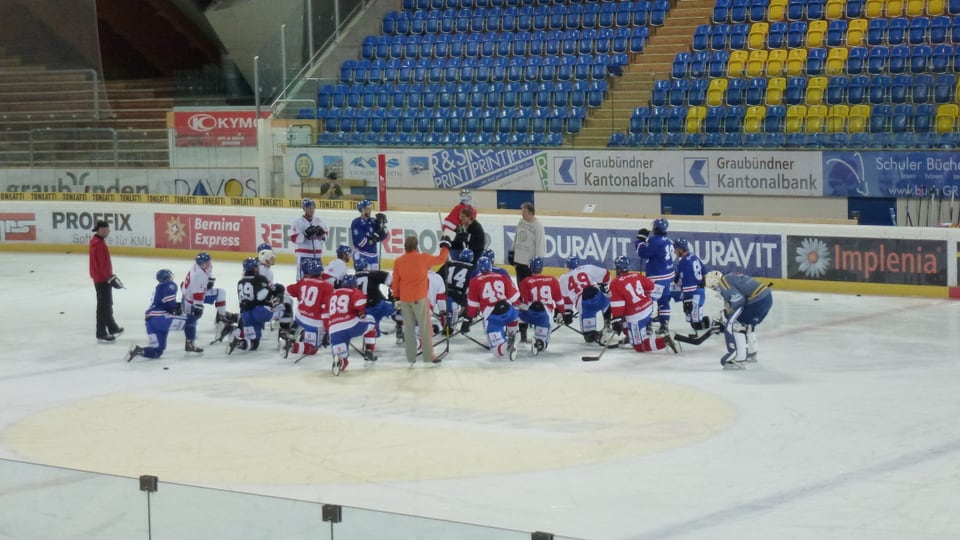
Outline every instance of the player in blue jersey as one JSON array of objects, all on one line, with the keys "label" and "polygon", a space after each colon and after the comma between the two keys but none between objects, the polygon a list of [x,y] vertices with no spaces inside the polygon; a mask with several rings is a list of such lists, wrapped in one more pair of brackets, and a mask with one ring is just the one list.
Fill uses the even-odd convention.
[{"label": "player in blue jersey", "polygon": [[266,278],[259,273],[259,260],[255,258],[246,258],[242,264],[244,274],[237,286],[241,316],[241,328],[234,332],[234,337],[228,346],[227,353],[231,354],[237,348],[245,350],[256,350],[259,346],[265,323],[277,317],[282,310],[282,295],[276,294]]},{"label": "player in blue jersey", "polygon": [[157,284],[151,305],[145,313],[145,323],[148,340],[148,345],[144,347],[133,345],[128,352],[127,363],[137,356],[142,356],[149,359],[160,358],[165,350],[169,331],[174,330],[184,330],[187,341],[186,352],[202,353],[203,349],[194,346],[193,341],[196,336],[196,320],[181,313],[181,304],[177,300],[178,287],[174,279],[173,273],[168,269],[161,269],[156,273]]},{"label": "player in blue jersey", "polygon": [[768,286],[755,279],[741,273],[735,272],[724,274],[719,271],[710,271],[705,278],[706,287],[716,291],[724,301],[724,310],[719,319],[714,324],[724,333],[728,351],[720,361],[724,369],[744,369],[742,362],[757,362],[758,347],[756,333],[756,327],[764,320],[772,306],[772,293]]},{"label": "player in blue jersey", "polygon": [[639,258],[645,262],[645,273],[647,278],[654,282],[655,288],[650,297],[658,304],[658,318],[659,326],[657,333],[662,335],[669,333],[670,308],[670,288],[675,276],[673,243],[667,235],[669,223],[665,218],[659,218],[652,221],[652,236],[648,229],[642,228],[638,231],[634,247]]},{"label": "player in blue jersey", "polygon": [[[487,248],[481,251],[479,257],[476,257],[477,262],[480,257],[487,257],[492,263],[496,259],[494,250]],[[510,279],[512,279],[508,271],[505,269],[492,264],[492,268],[491,271],[498,273]],[[468,282],[481,273],[478,267],[476,265],[468,276]]]},{"label": "player in blue jersey", "polygon": [[689,242],[684,238],[680,238],[674,244],[674,250],[677,257],[675,283],[680,287],[680,298],[682,302],[685,319],[697,333],[708,330],[710,326],[709,317],[703,315],[702,310],[705,300],[704,282],[705,269],[701,259],[695,254],[690,251]]},{"label": "player in blue jersey", "polygon": [[351,240],[353,251],[353,256],[356,272],[356,263],[363,260],[368,270],[379,270],[379,244],[388,237],[387,218],[382,212],[372,216],[373,203],[366,199],[357,203],[357,208],[361,215],[354,219],[351,224]]}]

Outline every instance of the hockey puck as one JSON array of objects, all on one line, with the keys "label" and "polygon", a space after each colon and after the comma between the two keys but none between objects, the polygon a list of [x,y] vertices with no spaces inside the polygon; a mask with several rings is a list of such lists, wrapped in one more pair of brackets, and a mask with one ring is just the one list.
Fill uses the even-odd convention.
[{"label": "hockey puck", "polygon": [[62,311],[60,312],[58,313],[62,315],[63,315],[66,313]]},{"label": "hockey puck", "polygon": [[165,366],[164,368],[163,366],[163,370],[168,370],[169,368]]},{"label": "hockey puck", "polygon": [[34,270],[30,270],[30,273],[34,273],[36,271]]},{"label": "hockey puck", "polygon": [[816,301],[819,301],[819,298],[815,298],[812,300]]}]

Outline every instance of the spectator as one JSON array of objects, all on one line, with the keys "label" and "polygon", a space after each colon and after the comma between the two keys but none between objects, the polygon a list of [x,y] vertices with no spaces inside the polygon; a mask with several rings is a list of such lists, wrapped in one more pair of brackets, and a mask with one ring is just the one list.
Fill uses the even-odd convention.
[{"label": "spectator", "polygon": [[452,244],[451,251],[451,256],[457,261],[459,254],[463,249],[470,249],[474,254],[474,258],[472,262],[475,264],[477,260],[481,255],[486,244],[485,235],[483,228],[479,222],[475,220],[475,213],[469,208],[464,207],[460,213],[460,224],[457,229],[457,232]]},{"label": "spectator", "polygon": [[521,205],[521,219],[518,223],[512,247],[508,254],[508,263],[515,266],[517,282],[521,282],[532,274],[529,264],[531,259],[535,257],[545,258],[545,233],[544,228],[535,215],[535,207],[531,202],[526,202]]},{"label": "spectator", "polygon": [[[417,325],[421,328],[423,357],[435,363],[441,361],[433,355],[432,328],[428,294],[428,273],[433,266],[441,265],[448,259],[450,243],[446,238],[440,242],[441,251],[437,256],[418,252],[418,238],[412,235],[405,238],[404,247],[405,253],[396,259],[394,264],[392,290],[397,299],[402,318],[407,328],[407,334],[413,336],[412,332]],[[417,354],[417,339],[406,339],[404,342],[406,355],[409,363],[415,363]]]},{"label": "spectator", "polygon": [[109,224],[102,220],[97,222],[93,230],[94,234],[89,243],[89,273],[94,283],[97,297],[96,320],[96,337],[99,343],[110,343],[115,342],[117,336],[121,335],[124,329],[118,325],[114,318],[113,309],[112,288],[118,289],[123,288],[123,284],[113,272],[111,258],[106,240],[110,232]]}]

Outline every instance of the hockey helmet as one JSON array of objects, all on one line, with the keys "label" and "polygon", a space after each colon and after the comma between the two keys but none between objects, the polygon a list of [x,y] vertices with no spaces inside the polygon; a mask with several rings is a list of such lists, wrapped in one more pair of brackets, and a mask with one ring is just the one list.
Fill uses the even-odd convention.
[{"label": "hockey helmet", "polygon": [[259,251],[258,257],[260,264],[273,264],[275,261],[275,254],[270,248]]},{"label": "hockey helmet", "polygon": [[357,210],[362,213],[366,208],[372,207],[372,202],[366,199],[364,199],[357,203]]},{"label": "hockey helmet", "polygon": [[265,242],[263,243],[262,243],[257,247],[256,252],[258,253],[264,250],[272,250],[272,245],[269,243]]},{"label": "hockey helmet", "polygon": [[575,269],[582,266],[582,262],[580,258],[576,255],[569,257],[566,261],[566,267],[571,270]]},{"label": "hockey helmet", "polygon": [[689,243],[687,239],[682,237],[674,242],[674,246],[675,250],[686,252],[690,252]]},{"label": "hockey helmet", "polygon": [[459,261],[472,264],[475,256],[474,252],[470,249],[464,249],[459,252],[458,259]]},{"label": "hockey helmet", "polygon": [[242,266],[245,274],[251,274],[256,272],[259,266],[259,262],[257,258],[249,257],[242,262]]},{"label": "hockey helmet", "polygon": [[715,270],[707,273],[705,277],[705,283],[706,287],[715,290],[717,290],[721,281],[723,278],[723,273],[719,271]]},{"label": "hockey helmet", "polygon": [[669,223],[667,219],[663,218],[658,218],[652,221],[652,229],[654,234],[665,235],[669,227]]},{"label": "hockey helmet", "polygon": [[207,264],[211,262],[211,257],[208,253],[204,252],[199,252],[195,258],[195,262],[199,265]]},{"label": "hockey helmet", "polygon": [[493,264],[490,258],[484,257],[480,257],[477,262],[476,267],[479,273],[487,273],[492,271]]},{"label": "hockey helmet", "polygon": [[313,200],[308,198],[304,198],[302,202],[301,206],[303,210],[307,210],[309,208],[315,208],[315,204]]},{"label": "hockey helmet", "polygon": [[485,257],[490,258],[491,262],[495,261],[496,257],[494,250],[490,249],[491,248],[487,248],[482,251],[481,256],[481,257]]},{"label": "hockey helmet", "polygon": [[367,262],[363,258],[359,258],[354,261],[354,268],[356,273],[362,272],[366,270],[368,266]]},{"label": "hockey helmet", "polygon": [[321,261],[319,259],[311,258],[302,259],[300,266],[303,274],[309,276],[318,276],[322,274],[323,268]]},{"label": "hockey helmet", "polygon": [[168,269],[162,269],[157,271],[156,276],[157,281],[161,283],[173,279],[173,272]]},{"label": "hockey helmet", "polygon": [[537,274],[542,273],[544,265],[542,257],[533,257],[530,261],[528,265],[532,273]]},{"label": "hockey helmet", "polygon": [[341,258],[345,255],[348,255],[352,253],[352,250],[350,246],[343,244],[337,246],[336,252],[337,258]]},{"label": "hockey helmet", "polygon": [[630,271],[630,261],[628,257],[622,255],[615,258],[614,262],[615,270],[619,273],[624,273]]},{"label": "hockey helmet", "polygon": [[466,189],[462,189],[460,192],[459,199],[461,203],[468,204],[472,204],[472,195],[470,190]]},{"label": "hockey helmet", "polygon": [[353,274],[346,274],[341,278],[340,283],[340,287],[350,289],[356,288],[357,284],[356,276]]}]

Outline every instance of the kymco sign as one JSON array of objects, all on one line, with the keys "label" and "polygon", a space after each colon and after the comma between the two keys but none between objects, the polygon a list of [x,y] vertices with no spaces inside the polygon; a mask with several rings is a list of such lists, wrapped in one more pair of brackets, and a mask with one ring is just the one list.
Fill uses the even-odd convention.
[{"label": "kymco sign", "polygon": [[199,146],[219,146],[223,147],[242,146],[257,146],[257,136],[256,113],[252,110],[221,110],[217,111],[174,111],[174,126],[176,134],[176,146],[180,147]]}]

